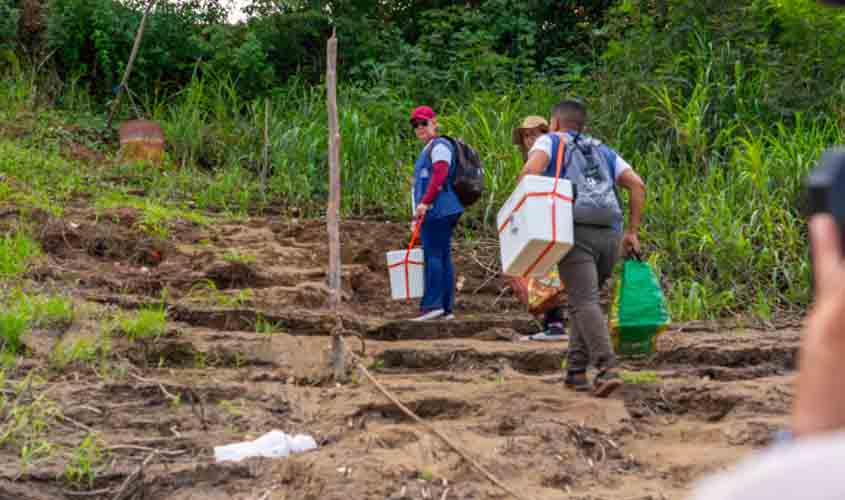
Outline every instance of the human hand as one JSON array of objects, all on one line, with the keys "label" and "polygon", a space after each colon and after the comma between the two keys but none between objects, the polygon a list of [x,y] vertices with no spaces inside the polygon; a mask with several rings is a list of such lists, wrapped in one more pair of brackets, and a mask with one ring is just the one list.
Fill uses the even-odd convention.
[{"label": "human hand", "polygon": [[845,428],[845,393],[841,389],[841,383],[845,378],[845,261],[843,257],[839,230],[832,216],[824,214],[812,217],[810,221],[810,234],[815,286],[815,302],[805,324],[799,356],[799,370],[792,418],[793,434],[801,437],[820,434]]},{"label": "human hand", "polygon": [[637,230],[629,230],[625,232],[623,239],[623,249],[626,255],[639,255],[641,252],[641,248],[639,240]]},{"label": "human hand", "polygon": [[418,219],[423,219],[430,208],[430,205],[424,204],[425,203],[420,203],[416,208],[415,214]]}]

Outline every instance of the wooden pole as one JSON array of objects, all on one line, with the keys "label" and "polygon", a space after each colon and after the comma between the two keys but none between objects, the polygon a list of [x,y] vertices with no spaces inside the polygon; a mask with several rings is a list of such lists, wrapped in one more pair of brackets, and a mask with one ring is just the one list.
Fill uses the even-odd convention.
[{"label": "wooden pole", "polygon": [[157,0],[150,0],[143,14],[136,34],[128,63],[119,86],[109,114],[107,128],[111,128],[113,118],[121,99],[123,91],[127,84],[140,46],[140,43],[144,33],[146,21],[150,12]]},{"label": "wooden pole", "polygon": [[335,314],[337,326],[332,334],[332,369],[335,380],[340,380],[345,378],[344,344],[341,336],[343,329],[338,309],[341,301],[341,265],[339,223],[339,212],[341,200],[340,155],[341,140],[340,136],[337,103],[337,41],[334,29],[332,36],[327,43],[327,97],[329,142],[330,191],[327,210],[327,226],[329,241],[329,267],[328,280],[329,292],[328,305]]}]

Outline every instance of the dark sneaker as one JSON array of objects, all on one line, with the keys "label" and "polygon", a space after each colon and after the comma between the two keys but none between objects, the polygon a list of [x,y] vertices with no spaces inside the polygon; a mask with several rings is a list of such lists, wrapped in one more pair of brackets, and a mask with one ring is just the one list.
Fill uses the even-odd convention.
[{"label": "dark sneaker", "polygon": [[600,372],[594,380],[593,393],[595,397],[602,398],[608,397],[610,394],[623,385],[623,381],[615,370],[611,369],[607,369]]},{"label": "dark sneaker", "polygon": [[556,325],[549,326],[549,328],[542,332],[529,336],[527,340],[549,342],[568,340],[568,337],[563,327]]},{"label": "dark sneaker", "polygon": [[575,372],[577,373],[568,372],[564,381],[565,387],[576,391],[577,392],[588,392],[592,390],[592,388],[588,380],[585,372]]}]

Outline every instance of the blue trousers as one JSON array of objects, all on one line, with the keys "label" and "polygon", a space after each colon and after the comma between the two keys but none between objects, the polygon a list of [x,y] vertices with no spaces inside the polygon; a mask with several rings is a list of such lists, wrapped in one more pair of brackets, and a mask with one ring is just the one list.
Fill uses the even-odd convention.
[{"label": "blue trousers", "polygon": [[454,230],[460,217],[460,214],[439,218],[425,218],[420,233],[424,254],[425,271],[424,276],[424,293],[421,304],[421,309],[423,313],[442,308],[448,315],[452,312],[454,301],[455,275],[451,255],[451,243]]}]

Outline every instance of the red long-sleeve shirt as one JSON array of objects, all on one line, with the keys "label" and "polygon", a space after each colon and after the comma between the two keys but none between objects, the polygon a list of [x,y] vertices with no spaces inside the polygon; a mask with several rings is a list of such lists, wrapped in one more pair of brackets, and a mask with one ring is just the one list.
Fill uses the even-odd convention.
[{"label": "red long-sleeve shirt", "polygon": [[448,178],[449,168],[449,163],[445,161],[439,161],[434,163],[432,177],[425,193],[422,198],[421,203],[427,205],[431,205],[434,201]]}]

